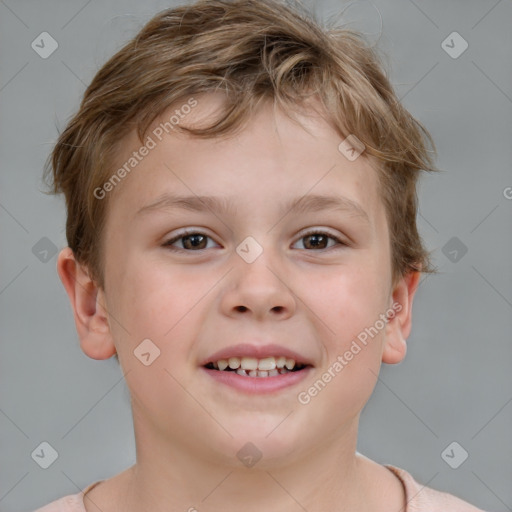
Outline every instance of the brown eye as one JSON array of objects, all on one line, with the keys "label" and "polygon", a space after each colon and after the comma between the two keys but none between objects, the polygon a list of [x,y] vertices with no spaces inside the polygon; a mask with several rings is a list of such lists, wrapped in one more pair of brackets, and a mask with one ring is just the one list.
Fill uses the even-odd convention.
[{"label": "brown eye", "polygon": [[194,235],[189,235],[182,237],[184,249],[202,249],[206,248],[207,243],[206,242],[208,237],[204,236],[200,234],[192,234]]},{"label": "brown eye", "polygon": [[[346,245],[341,241],[337,238],[327,233],[319,231],[307,233],[298,240],[303,243],[303,249],[311,250],[321,250],[329,248],[335,245]],[[329,241],[333,241],[336,243],[331,243],[329,246]]]},{"label": "brown eye", "polygon": [[187,233],[182,233],[170,240],[162,244],[172,250],[181,250],[190,251],[201,250],[209,248],[208,245],[208,240],[213,240],[208,236],[199,232],[191,232]]},{"label": "brown eye", "polygon": [[319,248],[324,250],[327,246],[329,237],[325,235],[319,234],[315,234],[311,235],[308,235],[302,239],[310,241],[303,245],[308,249],[312,248],[315,249]]}]

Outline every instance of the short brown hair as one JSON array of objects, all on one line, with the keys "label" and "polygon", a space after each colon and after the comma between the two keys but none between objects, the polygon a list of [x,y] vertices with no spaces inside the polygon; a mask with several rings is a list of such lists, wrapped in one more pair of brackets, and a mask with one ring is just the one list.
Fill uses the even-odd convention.
[{"label": "short brown hair", "polygon": [[135,128],[142,142],[152,122],[167,108],[191,95],[215,91],[225,92],[224,111],[209,127],[191,128],[176,124],[175,129],[201,137],[213,137],[231,133],[242,126],[262,100],[272,100],[286,111],[295,112],[301,102],[312,95],[320,99],[331,123],[343,138],[353,133],[365,146],[365,151],[379,161],[379,185],[389,224],[393,282],[411,270],[435,273],[416,227],[417,202],[416,183],[421,170],[434,171],[432,156],[435,146],[429,133],[400,103],[381,67],[377,53],[358,32],[340,27],[324,27],[297,2],[291,6],[277,0],[201,0],[192,4],[166,10],[157,14],[119,51],[100,69],[85,92],[79,110],[61,134],[47,163],[44,175],[51,181],[52,193],[63,192],[66,198],[67,216],[66,233],[68,242],[78,262],[86,266],[99,286],[104,287],[102,256],[102,232],[106,217],[107,200],[98,200],[93,193],[112,176],[113,156],[127,134]]}]

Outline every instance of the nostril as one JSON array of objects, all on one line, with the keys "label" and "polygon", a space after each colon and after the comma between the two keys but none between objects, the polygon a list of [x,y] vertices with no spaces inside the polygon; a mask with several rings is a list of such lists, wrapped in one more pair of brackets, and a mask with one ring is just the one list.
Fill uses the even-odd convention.
[{"label": "nostril", "polygon": [[[242,305],[234,307],[236,308],[234,309],[239,312],[244,312],[248,310],[248,308]],[[272,308],[272,311],[274,311],[278,313],[280,313],[282,312],[284,308],[281,306],[276,306]]]}]

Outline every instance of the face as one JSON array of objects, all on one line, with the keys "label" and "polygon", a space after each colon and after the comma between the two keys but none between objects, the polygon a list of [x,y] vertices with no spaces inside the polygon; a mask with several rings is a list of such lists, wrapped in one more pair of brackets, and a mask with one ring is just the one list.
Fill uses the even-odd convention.
[{"label": "face", "polygon": [[[337,149],[342,138],[313,110],[298,123],[266,104],[239,134],[225,138],[201,139],[153,130],[148,133],[155,144],[111,193],[105,230],[105,288],[102,298],[108,311],[109,327],[131,395],[137,436],[171,451],[180,448],[210,459],[239,465],[236,453],[249,441],[263,453],[262,464],[270,465],[300,457],[326,443],[343,439],[354,444],[359,414],[372,392],[394,320],[383,322],[384,315],[394,314],[389,234],[375,169],[364,154],[352,162]],[[220,100],[211,94],[198,98],[194,110],[180,122],[193,124],[206,121]],[[125,142],[116,162],[121,167],[141,145],[133,133]],[[155,125],[170,118],[170,110]]]}]

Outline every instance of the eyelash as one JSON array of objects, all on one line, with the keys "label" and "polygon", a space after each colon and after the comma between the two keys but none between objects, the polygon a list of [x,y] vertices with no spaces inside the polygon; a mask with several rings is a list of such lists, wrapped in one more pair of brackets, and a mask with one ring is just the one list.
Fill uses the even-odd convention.
[{"label": "eyelash", "polygon": [[[207,249],[206,248],[195,250],[197,251],[172,246],[173,243],[192,235],[202,235],[213,240],[211,237],[202,232],[193,230],[183,231],[176,236],[163,243],[163,246],[172,251],[179,252],[201,252]],[[297,241],[312,235],[321,235],[326,236],[337,243],[338,249],[344,246],[348,246],[348,244],[344,242],[337,237],[326,231],[318,230],[312,230],[301,235]],[[311,249],[300,249],[302,250],[318,252],[323,252],[336,246],[332,246],[322,249],[315,250]]]}]

